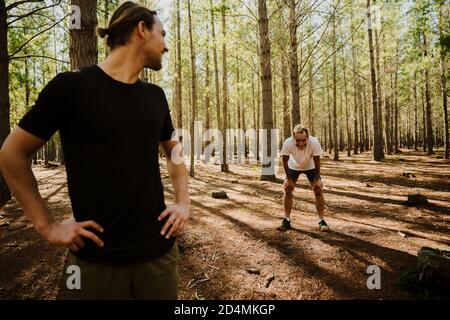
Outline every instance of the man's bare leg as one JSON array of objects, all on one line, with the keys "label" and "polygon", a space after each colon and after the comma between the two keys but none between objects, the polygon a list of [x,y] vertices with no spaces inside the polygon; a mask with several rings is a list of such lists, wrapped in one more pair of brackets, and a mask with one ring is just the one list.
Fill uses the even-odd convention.
[{"label": "man's bare leg", "polygon": [[284,193],[284,197],[283,201],[284,205],[285,217],[289,219],[293,204],[293,190],[287,190],[285,189]]},{"label": "man's bare leg", "polygon": [[315,198],[315,203],[319,218],[320,221],[323,221],[324,217],[324,210],[325,204],[324,206],[325,200],[324,202],[323,188],[323,184],[321,180],[322,179],[315,179],[311,184],[312,187],[314,192]]},{"label": "man's bare leg", "polygon": [[[283,231],[285,231],[291,228],[290,225],[290,214],[292,209],[293,203],[293,194],[294,186],[288,184],[287,180],[284,185],[284,194],[283,203],[284,205],[285,217],[282,222],[281,226],[278,227],[278,230]],[[295,181],[294,184],[295,186]]]}]

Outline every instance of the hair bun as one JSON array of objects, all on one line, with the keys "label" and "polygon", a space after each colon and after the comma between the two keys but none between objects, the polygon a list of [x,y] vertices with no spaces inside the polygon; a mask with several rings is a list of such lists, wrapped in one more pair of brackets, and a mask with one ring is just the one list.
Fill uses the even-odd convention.
[{"label": "hair bun", "polygon": [[107,35],[109,34],[109,29],[107,28],[100,28],[100,26],[97,30],[98,34],[101,38],[103,38]]}]

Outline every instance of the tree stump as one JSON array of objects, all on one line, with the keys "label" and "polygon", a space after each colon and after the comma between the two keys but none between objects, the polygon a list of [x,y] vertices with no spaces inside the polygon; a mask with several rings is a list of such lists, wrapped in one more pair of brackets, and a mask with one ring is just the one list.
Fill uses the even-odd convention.
[{"label": "tree stump", "polygon": [[411,194],[407,196],[409,197],[408,198],[405,204],[409,206],[414,206],[419,205],[428,204],[428,200],[427,197],[420,194]]},{"label": "tree stump", "polygon": [[217,191],[219,192],[212,192],[212,198],[219,199],[228,199],[228,197],[226,193],[227,192],[221,191]]},{"label": "tree stump", "polygon": [[450,251],[435,249],[427,247],[422,247],[418,253],[418,283],[421,288],[429,292],[436,293],[441,295],[450,296]]}]

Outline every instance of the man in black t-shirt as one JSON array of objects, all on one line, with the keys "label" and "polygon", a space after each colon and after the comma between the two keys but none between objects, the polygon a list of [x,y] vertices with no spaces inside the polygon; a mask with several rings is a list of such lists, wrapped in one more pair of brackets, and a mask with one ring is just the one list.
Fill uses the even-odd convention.
[{"label": "man in black t-shirt", "polygon": [[[82,299],[177,299],[178,290],[177,264],[179,254],[174,238],[183,228],[189,217],[190,200],[188,193],[186,168],[183,162],[173,161],[175,156],[180,157],[180,142],[171,139],[174,130],[165,94],[160,87],[139,80],[139,74],[145,67],[160,71],[164,53],[168,51],[164,40],[165,30],[154,12],[131,2],[126,2],[115,11],[107,29],[99,29],[99,35],[106,38],[111,52],[103,63],[73,72],[58,74],[41,92],[35,104],[6,140],[0,152],[0,168],[13,193],[39,233],[50,243],[67,247],[71,250],[66,262],[60,297]],[[41,196],[29,162],[30,157],[49,140],[57,130],[60,134],[66,166],[68,189],[75,221],[57,222],[50,214]],[[167,156],[167,166],[174,193],[174,205],[165,205],[158,160],[159,144]]]}]

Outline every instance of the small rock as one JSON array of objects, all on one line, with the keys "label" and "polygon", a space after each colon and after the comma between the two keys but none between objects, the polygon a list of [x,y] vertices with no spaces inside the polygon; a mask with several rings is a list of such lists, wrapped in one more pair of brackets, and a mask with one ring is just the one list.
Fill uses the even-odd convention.
[{"label": "small rock", "polygon": [[368,183],[367,182],[366,187],[374,187]]},{"label": "small rock", "polygon": [[258,268],[250,267],[252,268],[248,268],[246,271],[251,274],[260,275],[260,270]]},{"label": "small rock", "polygon": [[231,183],[236,184],[238,184],[238,180],[232,180]]},{"label": "small rock", "polygon": [[1,227],[9,226],[10,222],[7,221],[7,222],[0,224],[0,228]]},{"label": "small rock", "polygon": [[399,235],[404,238],[408,237],[406,236],[407,235],[403,233],[399,231],[397,232],[398,234]]},{"label": "small rock", "polygon": [[227,193],[223,191],[218,191],[220,192],[212,192],[212,198],[219,199],[228,199],[228,197]]},{"label": "small rock", "polygon": [[7,228],[8,231],[12,231],[20,229],[27,227],[27,224],[21,224],[23,225],[8,226],[8,230]]},{"label": "small rock", "polygon": [[275,277],[274,273],[272,273],[267,276],[266,277],[264,281],[264,285],[267,289],[269,287],[271,283],[275,278]]},{"label": "small rock", "polygon": [[428,201],[427,197],[420,194],[411,194],[407,196],[408,198],[406,202],[406,205],[412,206],[417,205],[428,204]]}]

